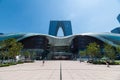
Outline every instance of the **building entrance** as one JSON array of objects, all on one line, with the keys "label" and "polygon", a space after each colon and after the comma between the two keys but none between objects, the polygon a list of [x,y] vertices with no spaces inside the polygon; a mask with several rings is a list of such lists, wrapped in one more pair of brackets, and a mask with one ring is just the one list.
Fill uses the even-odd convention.
[{"label": "building entrance", "polygon": [[51,51],[52,51],[52,55],[51,53],[52,57],[50,57],[54,60],[70,60],[72,57],[72,55],[69,49],[69,46],[54,46]]}]

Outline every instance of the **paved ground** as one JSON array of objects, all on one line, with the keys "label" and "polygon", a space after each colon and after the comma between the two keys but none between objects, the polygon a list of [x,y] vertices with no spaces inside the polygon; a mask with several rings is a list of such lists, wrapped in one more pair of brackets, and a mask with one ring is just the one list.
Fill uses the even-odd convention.
[{"label": "paved ground", "polygon": [[60,80],[60,62],[62,66],[62,80],[120,80],[120,66],[110,66],[110,68],[106,67],[106,65],[94,65],[85,63],[81,63],[77,61],[46,61],[44,66],[43,64],[42,66],[42,62],[41,61],[37,61],[34,63],[29,63],[14,65],[16,66],[4,67],[0,68],[0,80]]}]

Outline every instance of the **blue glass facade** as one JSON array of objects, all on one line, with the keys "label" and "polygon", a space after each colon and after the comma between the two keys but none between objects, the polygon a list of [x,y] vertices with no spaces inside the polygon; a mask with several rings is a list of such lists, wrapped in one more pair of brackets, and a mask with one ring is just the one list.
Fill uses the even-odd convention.
[{"label": "blue glass facade", "polygon": [[50,34],[48,35],[57,36],[58,31],[61,26],[62,29],[65,37],[66,36],[72,35],[72,30],[71,21],[50,21],[49,33]]},{"label": "blue glass facade", "polygon": [[120,24],[120,13],[117,18]]},{"label": "blue glass facade", "polygon": [[118,27],[116,28],[111,31],[112,33],[116,33],[120,34],[120,27]]},{"label": "blue glass facade", "polygon": [[[116,33],[120,34],[120,27],[118,27],[112,30],[111,31],[112,33]],[[117,18],[117,19],[119,22],[120,24],[120,13]]]}]

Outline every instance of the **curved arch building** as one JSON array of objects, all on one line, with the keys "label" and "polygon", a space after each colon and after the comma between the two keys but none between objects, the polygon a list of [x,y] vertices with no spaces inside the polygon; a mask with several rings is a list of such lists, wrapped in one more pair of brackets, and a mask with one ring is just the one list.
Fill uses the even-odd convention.
[{"label": "curved arch building", "polygon": [[[39,56],[35,57],[39,59],[41,55],[43,57],[42,59],[47,56],[48,59],[54,59],[57,55],[61,56],[63,55],[68,57],[68,59],[72,58],[72,55],[78,54],[79,50],[84,50],[88,44],[92,42],[97,42],[95,43],[99,44],[101,49],[103,48],[104,43],[107,43],[115,47],[119,46],[120,44],[120,34],[114,33],[86,33],[74,35],[72,35],[72,31],[71,22],[69,21],[51,21],[50,24],[49,35],[45,34],[35,33],[22,33],[6,34],[0,34],[0,41],[11,38],[13,38],[17,39],[17,41],[22,43],[24,45],[23,50],[29,50],[30,52],[34,52]],[[64,35],[63,37],[57,37],[57,35],[58,29],[61,27],[63,29]]]},{"label": "curved arch building", "polygon": [[50,60],[54,55],[64,55],[71,56],[73,54],[77,54],[79,50],[84,50],[89,43],[94,42],[95,42],[100,45],[101,49],[102,48],[104,43],[109,43],[111,45],[116,47],[116,46],[120,45],[120,34],[108,33],[87,33],[75,35],[72,35],[64,37],[57,37],[49,35],[42,34],[36,33],[18,33],[14,34],[8,34],[0,35],[0,40],[4,40],[9,38],[13,38],[17,39],[17,41],[21,42],[24,46],[24,50],[28,50],[33,51],[39,54],[39,55],[43,55],[44,51],[49,50],[49,53],[47,54],[49,57]]}]

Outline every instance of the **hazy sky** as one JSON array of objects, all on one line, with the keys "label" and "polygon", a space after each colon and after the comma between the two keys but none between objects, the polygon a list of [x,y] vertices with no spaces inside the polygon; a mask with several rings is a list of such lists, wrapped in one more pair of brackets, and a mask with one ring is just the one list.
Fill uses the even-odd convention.
[{"label": "hazy sky", "polygon": [[[120,26],[120,25],[116,18],[120,12],[120,0],[0,0],[0,32],[5,33],[23,32],[27,32],[48,34],[50,20],[71,20],[72,24],[73,34],[83,33],[90,32],[109,32],[114,28]],[[62,30],[60,30],[58,34],[61,35],[62,35]]]}]

